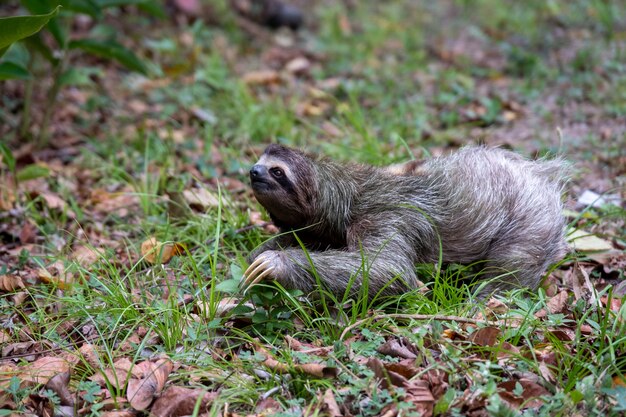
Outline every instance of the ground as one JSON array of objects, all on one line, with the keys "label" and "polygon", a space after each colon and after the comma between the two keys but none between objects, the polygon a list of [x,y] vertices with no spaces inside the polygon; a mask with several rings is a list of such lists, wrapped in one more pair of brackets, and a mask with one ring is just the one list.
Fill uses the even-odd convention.
[{"label": "ground", "polygon": [[[67,57],[67,76],[54,102],[46,99],[55,81],[44,60],[34,66],[35,82],[1,82],[0,249],[0,415],[258,415],[398,416],[403,415],[622,415],[626,410],[626,309],[623,305],[626,233],[626,11],[619,1],[544,1],[336,2],[292,2],[305,16],[300,29],[272,29],[242,11],[247,2],[166,2],[166,17],[156,18],[137,7],[112,8],[100,19],[66,15],[73,38],[106,33],[134,51],[148,66],[147,75],[138,75],[115,62],[74,51]],[[462,265],[442,271],[431,265],[418,266],[427,288],[378,306],[361,299],[348,303],[286,291],[269,284],[242,296],[236,287],[252,250],[276,231],[250,191],[246,173],[268,143],[293,145],[340,160],[383,165],[442,154],[471,143],[506,146],[528,157],[563,157],[571,166],[571,180],[564,195],[572,252],[549,272],[539,292],[517,291],[478,302],[469,287],[454,284],[468,272]],[[0,7],[0,15],[27,14],[14,1]],[[53,109],[48,127],[44,121],[46,109]],[[30,122],[20,129],[27,108]],[[33,100],[25,101],[30,84]]]}]

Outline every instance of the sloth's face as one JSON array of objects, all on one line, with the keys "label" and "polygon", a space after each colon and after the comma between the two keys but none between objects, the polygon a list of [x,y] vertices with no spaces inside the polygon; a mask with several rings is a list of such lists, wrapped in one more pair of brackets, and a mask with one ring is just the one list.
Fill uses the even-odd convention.
[{"label": "sloth's face", "polygon": [[303,153],[278,145],[270,145],[258,161],[250,170],[251,185],[256,198],[268,211],[275,223],[279,226],[285,226],[296,227],[305,226],[311,210],[314,180],[310,161]]}]

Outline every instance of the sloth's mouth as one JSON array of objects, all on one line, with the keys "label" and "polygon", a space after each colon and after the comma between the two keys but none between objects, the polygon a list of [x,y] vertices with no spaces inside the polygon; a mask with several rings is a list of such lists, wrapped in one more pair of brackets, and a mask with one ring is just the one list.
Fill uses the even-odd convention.
[{"label": "sloth's mouth", "polygon": [[269,182],[266,181],[258,178],[253,178],[255,179],[251,179],[251,184],[254,191],[262,191],[267,190],[271,187],[270,186]]}]

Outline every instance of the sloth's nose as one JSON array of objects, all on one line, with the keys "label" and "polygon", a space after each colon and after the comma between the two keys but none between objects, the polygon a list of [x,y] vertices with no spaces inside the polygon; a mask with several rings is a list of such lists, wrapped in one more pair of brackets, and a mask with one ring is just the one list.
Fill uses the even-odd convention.
[{"label": "sloth's nose", "polygon": [[263,172],[262,169],[262,167],[258,165],[255,165],[250,169],[249,174],[250,172],[250,177],[254,179],[255,178],[261,177]]}]

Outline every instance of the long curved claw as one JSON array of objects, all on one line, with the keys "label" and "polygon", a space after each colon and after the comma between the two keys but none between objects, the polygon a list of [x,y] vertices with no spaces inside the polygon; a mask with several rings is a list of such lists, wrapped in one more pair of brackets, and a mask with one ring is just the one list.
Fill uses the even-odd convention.
[{"label": "long curved claw", "polygon": [[271,260],[267,259],[263,256],[259,256],[246,270],[243,274],[239,287],[245,291],[247,289],[253,285],[258,283],[274,269],[271,265],[272,264]]},{"label": "long curved claw", "polygon": [[245,283],[248,276],[257,274],[258,273],[257,269],[263,269],[264,265],[265,267],[269,261],[261,256],[260,256],[253,261],[243,274],[242,281],[241,279],[241,284]]},{"label": "long curved claw", "polygon": [[274,271],[274,267],[270,267],[260,273],[255,279],[253,275],[250,275],[252,276],[246,278],[246,282],[245,280],[246,285],[243,290],[244,295],[248,289],[262,281],[263,278],[270,274]]},{"label": "long curved claw", "polygon": [[262,258],[257,258],[246,270],[243,274],[240,283],[240,288],[245,288],[249,286],[250,281],[254,280],[255,276],[262,272],[265,268],[269,266],[270,261]]}]

